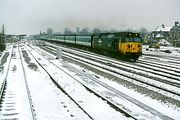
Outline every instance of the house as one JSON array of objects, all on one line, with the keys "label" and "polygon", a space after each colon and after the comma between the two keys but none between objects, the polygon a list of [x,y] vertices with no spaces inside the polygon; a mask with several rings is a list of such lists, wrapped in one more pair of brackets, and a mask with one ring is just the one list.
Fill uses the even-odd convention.
[{"label": "house", "polygon": [[157,40],[161,39],[165,39],[168,40],[170,36],[170,31],[171,27],[165,27],[165,26],[163,23],[162,25],[157,27],[157,28],[152,31],[151,35],[152,39]]},{"label": "house", "polygon": [[174,26],[170,29],[170,34],[171,40],[174,40],[172,41],[176,40],[180,40],[180,26],[179,22],[176,21]]},{"label": "house", "polygon": [[170,39],[174,46],[180,47],[180,25],[178,21],[176,21],[174,26],[170,29]]}]

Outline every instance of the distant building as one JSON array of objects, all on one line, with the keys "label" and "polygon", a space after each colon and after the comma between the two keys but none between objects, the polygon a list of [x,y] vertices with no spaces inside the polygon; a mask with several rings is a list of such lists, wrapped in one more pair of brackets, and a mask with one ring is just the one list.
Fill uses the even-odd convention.
[{"label": "distant building", "polygon": [[157,27],[157,28],[153,30],[151,34],[153,39],[157,39],[156,40],[160,39],[164,39],[168,40],[170,36],[170,31],[171,27],[166,27],[163,23],[162,25]]},{"label": "distant building", "polygon": [[171,42],[172,42],[174,46],[180,47],[180,26],[179,22],[176,21],[174,26],[171,28],[170,33]]},{"label": "distant building", "polygon": [[76,27],[76,34],[79,34],[80,32],[80,28],[78,27]]},{"label": "distant building", "polygon": [[165,26],[163,23],[162,25],[157,27],[157,28],[152,31],[151,36],[152,40],[155,40],[160,42],[161,39],[164,39],[170,42],[171,44],[172,42],[174,46],[180,46],[180,25],[178,21],[176,21],[173,27],[165,27]]},{"label": "distant building", "polygon": [[170,36],[172,40],[180,40],[180,26],[179,22],[176,21],[174,26],[170,29]]}]

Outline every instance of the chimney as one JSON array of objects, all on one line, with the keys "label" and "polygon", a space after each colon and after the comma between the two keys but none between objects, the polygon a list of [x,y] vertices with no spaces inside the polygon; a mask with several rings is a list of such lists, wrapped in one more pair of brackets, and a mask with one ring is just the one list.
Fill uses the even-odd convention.
[{"label": "chimney", "polygon": [[175,25],[176,27],[179,23],[177,20],[175,23]]},{"label": "chimney", "polygon": [[76,33],[78,34],[80,32],[80,28],[78,27],[76,27]]},{"label": "chimney", "polygon": [[165,28],[165,26],[166,25],[162,24],[162,28]]},{"label": "chimney", "polygon": [[2,33],[5,34],[5,28],[3,23],[2,29]]}]

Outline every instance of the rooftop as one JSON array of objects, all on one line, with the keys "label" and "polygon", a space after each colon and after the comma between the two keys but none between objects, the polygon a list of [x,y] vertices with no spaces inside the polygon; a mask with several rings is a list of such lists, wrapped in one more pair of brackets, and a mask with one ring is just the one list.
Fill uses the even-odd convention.
[{"label": "rooftop", "polygon": [[180,25],[179,22],[176,21],[174,27],[173,25],[172,29],[180,29]]},{"label": "rooftop", "polygon": [[160,26],[159,26],[155,29],[152,31],[161,31],[166,32],[171,31],[169,30],[173,27],[165,27],[165,25],[163,24]]}]

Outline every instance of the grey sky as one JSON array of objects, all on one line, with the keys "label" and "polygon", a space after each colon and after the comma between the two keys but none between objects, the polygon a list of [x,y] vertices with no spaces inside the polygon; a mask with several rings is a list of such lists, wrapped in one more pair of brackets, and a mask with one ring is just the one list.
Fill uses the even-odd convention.
[{"label": "grey sky", "polygon": [[157,25],[165,24],[166,26],[170,26],[174,25],[175,20],[180,22],[180,0],[0,0],[0,25],[5,24],[7,34],[8,33],[16,34],[27,33],[29,34],[34,33],[39,33],[40,30],[45,32],[48,27],[52,28],[56,31],[62,31],[66,27],[70,28],[74,31],[77,26],[81,28],[84,27],[94,28],[95,27],[99,27],[103,29],[119,29],[121,30],[129,28],[134,29],[138,29],[141,27],[145,27],[150,30],[154,29]]}]

